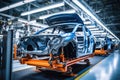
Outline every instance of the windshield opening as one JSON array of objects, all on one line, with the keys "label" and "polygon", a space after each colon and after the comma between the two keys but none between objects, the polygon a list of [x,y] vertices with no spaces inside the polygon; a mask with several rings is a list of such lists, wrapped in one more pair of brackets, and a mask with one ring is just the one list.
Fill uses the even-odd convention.
[{"label": "windshield opening", "polygon": [[72,32],[76,25],[77,24],[60,24],[62,25],[58,25],[52,26],[40,31],[40,34],[55,34],[68,33]]}]

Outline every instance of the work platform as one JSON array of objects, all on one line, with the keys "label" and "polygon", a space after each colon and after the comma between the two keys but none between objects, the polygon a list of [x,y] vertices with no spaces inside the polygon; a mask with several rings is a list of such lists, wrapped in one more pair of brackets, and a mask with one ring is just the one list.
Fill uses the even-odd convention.
[{"label": "work platform", "polygon": [[[24,67],[20,64],[18,65],[21,65],[21,70],[16,68],[16,70],[14,67],[13,72],[13,79],[11,80],[51,80],[49,79],[55,80],[53,79],[62,80],[119,80],[120,78],[120,67],[119,69],[120,63],[119,64],[120,58],[120,51],[118,50],[115,51],[106,57],[107,56],[95,56],[92,58],[90,58],[91,65],[89,65],[89,66],[81,62],[76,64],[72,66],[73,68],[73,72],[77,75],[73,77],[69,76],[67,76],[59,72],[49,71],[45,70],[45,71],[43,70],[39,72],[34,70],[36,70],[36,68],[32,66],[23,65],[27,67],[26,68]],[[17,64],[19,63],[14,63]],[[19,67],[20,69],[20,66]]]},{"label": "work platform", "polygon": [[[48,71],[45,70],[44,72],[44,70],[40,72],[36,71],[36,68],[33,66],[29,66],[20,64],[18,61],[14,61],[13,65],[13,78],[12,80],[34,80],[32,79],[37,80],[47,80],[54,79],[52,80],[56,79],[60,80],[59,79],[61,80],[66,79],[72,79],[76,77],[76,76],[73,77],[65,75],[59,72],[52,71],[46,70]],[[92,58],[90,58],[91,65],[87,66],[89,65],[85,65],[87,64],[83,62],[84,63],[81,62],[76,64],[71,67],[73,67],[73,71],[76,75],[83,74],[81,73],[92,67],[105,58],[105,56],[95,56]],[[18,64],[16,68],[16,66],[14,66],[15,65]]]}]

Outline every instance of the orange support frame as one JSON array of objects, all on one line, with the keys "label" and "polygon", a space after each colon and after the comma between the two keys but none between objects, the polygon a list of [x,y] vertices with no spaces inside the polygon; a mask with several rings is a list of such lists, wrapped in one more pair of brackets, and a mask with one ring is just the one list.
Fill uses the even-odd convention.
[{"label": "orange support frame", "polygon": [[13,54],[14,56],[13,57],[15,61],[17,58],[17,46],[18,45],[14,44],[14,50]]},{"label": "orange support frame", "polygon": [[107,55],[108,53],[108,51],[101,48],[102,49],[96,50],[95,50],[94,54],[97,55]]},{"label": "orange support frame", "polygon": [[55,56],[55,57],[50,54],[50,57],[53,57],[53,60],[46,59],[42,60],[32,59],[28,54],[25,58],[21,58],[20,60],[21,64],[33,65],[34,66],[41,68],[43,68],[56,71],[61,72],[65,72],[69,71],[69,67],[74,64],[78,62],[82,61],[94,56],[94,54],[90,54],[85,56],[74,59],[72,59],[66,60],[63,54],[62,55],[62,52],[60,56]]}]

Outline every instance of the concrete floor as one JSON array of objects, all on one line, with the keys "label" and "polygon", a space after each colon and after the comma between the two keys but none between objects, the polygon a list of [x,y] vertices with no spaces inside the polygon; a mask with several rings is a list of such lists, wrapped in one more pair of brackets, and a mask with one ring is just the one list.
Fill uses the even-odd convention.
[{"label": "concrete floor", "polygon": [[20,64],[19,60],[13,60],[13,66],[12,64],[13,67],[12,72],[14,72],[27,69],[30,68],[34,68],[34,66],[29,66],[25,64]]},{"label": "concrete floor", "polygon": [[114,51],[114,53],[109,55],[109,56],[99,63],[90,69],[83,73],[84,75],[81,76],[81,75],[76,78],[75,80],[120,80],[120,51],[119,50],[115,50],[117,51]]},{"label": "concrete floor", "polygon": [[[31,67],[29,66],[28,68],[24,68],[28,66],[24,65],[19,64],[16,60],[13,65],[13,75],[12,73],[13,77],[12,75],[12,80],[61,80],[66,79],[70,80],[71,79],[75,79],[75,77],[67,76],[62,74],[62,73],[51,71],[45,71],[39,72],[35,72],[35,67]],[[91,65],[89,66],[85,65],[87,64],[79,63],[72,66],[73,68],[73,72],[76,74],[80,75],[84,72],[92,67],[105,58],[105,56],[96,56],[92,58],[90,58]]]}]

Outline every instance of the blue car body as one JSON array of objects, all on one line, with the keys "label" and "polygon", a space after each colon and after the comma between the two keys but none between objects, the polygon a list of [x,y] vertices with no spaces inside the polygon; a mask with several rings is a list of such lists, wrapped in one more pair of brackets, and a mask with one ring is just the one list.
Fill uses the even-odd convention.
[{"label": "blue car body", "polygon": [[81,18],[77,14],[73,13],[74,14],[60,14],[49,17],[46,20],[47,23],[50,27],[43,29],[33,34],[33,35],[22,38],[19,44],[19,49],[17,49],[21,51],[21,53],[25,53],[33,55],[46,55],[52,53],[54,55],[59,55],[61,51],[61,48],[64,48],[64,54],[66,58],[74,58],[83,56],[94,53],[95,47],[95,43],[94,36],[93,36],[88,28],[86,28]]}]

